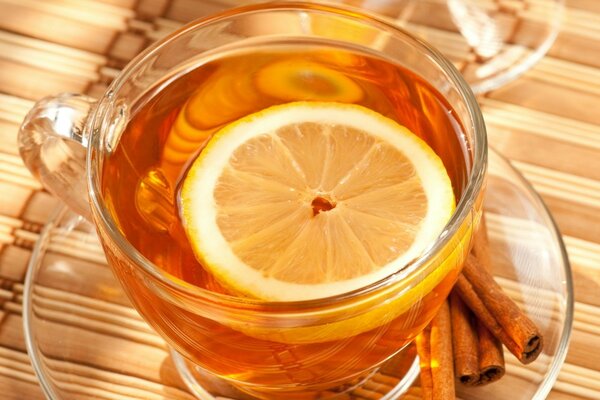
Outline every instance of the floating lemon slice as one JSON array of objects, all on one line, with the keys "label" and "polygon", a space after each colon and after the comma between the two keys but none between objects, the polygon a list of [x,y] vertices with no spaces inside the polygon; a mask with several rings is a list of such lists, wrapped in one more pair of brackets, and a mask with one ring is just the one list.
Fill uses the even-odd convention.
[{"label": "floating lemon slice", "polygon": [[440,159],[427,144],[403,126],[362,106],[325,102],[297,102],[272,107],[240,119],[217,132],[194,162],[184,180],[180,196],[181,215],[188,238],[198,259],[223,285],[243,295],[274,301],[308,300],[332,296],[364,287],[401,270],[425,251],[439,236],[454,210],[455,202],[451,182]]}]

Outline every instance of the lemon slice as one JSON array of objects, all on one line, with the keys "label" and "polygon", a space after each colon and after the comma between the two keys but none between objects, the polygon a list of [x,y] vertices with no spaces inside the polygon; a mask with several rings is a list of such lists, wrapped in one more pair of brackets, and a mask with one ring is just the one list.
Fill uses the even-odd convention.
[{"label": "lemon slice", "polygon": [[451,182],[440,159],[428,145],[406,128],[379,114],[362,106],[329,102],[296,102],[271,107],[238,120],[217,132],[191,166],[184,180],[180,195],[181,215],[187,235],[197,258],[224,286],[244,295],[272,301],[290,301],[316,299],[348,292],[371,284],[401,270],[425,251],[439,236],[454,210],[455,202]]},{"label": "lemon slice", "polygon": [[310,61],[299,58],[274,62],[262,68],[256,75],[256,84],[260,91],[270,96],[288,101],[296,99],[344,102],[350,103],[359,101],[364,94],[360,86],[350,78],[340,72],[325,66],[320,63]]}]

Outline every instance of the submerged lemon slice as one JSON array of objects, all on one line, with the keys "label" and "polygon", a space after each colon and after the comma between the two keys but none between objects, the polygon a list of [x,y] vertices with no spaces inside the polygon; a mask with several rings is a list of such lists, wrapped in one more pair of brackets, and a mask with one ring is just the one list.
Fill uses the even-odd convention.
[{"label": "submerged lemon slice", "polygon": [[[258,71],[256,75],[256,84],[260,91],[270,96],[289,101],[296,99],[345,102],[349,103],[359,101],[364,95],[362,88],[354,81],[342,73],[319,63],[299,58],[298,59],[282,60],[269,64]],[[336,53],[330,55],[335,58]]]},{"label": "submerged lemon slice", "polygon": [[193,163],[184,180],[180,197],[181,215],[188,238],[198,259],[224,286],[244,295],[272,301],[291,301],[321,298],[355,290],[378,281],[402,269],[421,254],[436,240],[451,216],[455,203],[451,182],[440,159],[426,143],[404,127],[377,113],[361,106],[328,102],[297,102],[271,107],[241,119],[218,131]]}]

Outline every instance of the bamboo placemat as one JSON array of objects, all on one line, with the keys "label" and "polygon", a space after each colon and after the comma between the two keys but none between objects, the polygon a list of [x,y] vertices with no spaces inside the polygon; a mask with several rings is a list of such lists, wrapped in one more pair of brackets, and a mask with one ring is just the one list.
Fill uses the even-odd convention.
[{"label": "bamboo placemat", "polygon": [[[17,127],[33,102],[43,96],[68,91],[99,95],[129,59],[150,43],[176,28],[184,22],[212,12],[233,0],[202,1],[202,8],[193,0],[0,0],[0,399],[44,399],[26,354],[21,327],[22,292],[26,266],[39,233],[58,201],[42,190],[20,161],[16,143]],[[558,38],[548,54],[539,64],[516,81],[480,98],[491,143],[521,171],[542,196],[556,220],[563,235],[573,268],[576,295],[574,330],[566,362],[550,395],[549,399],[600,399],[600,289],[600,111],[600,0],[567,0],[566,17]],[[156,391],[166,398],[189,398],[170,364],[162,365],[168,354],[158,345],[146,367],[157,371],[144,380],[133,381],[113,376],[104,371],[96,371],[97,376],[120,387],[136,386],[155,390],[167,376],[170,390]],[[136,326],[135,315],[128,323]],[[125,391],[114,398],[126,398]]]}]

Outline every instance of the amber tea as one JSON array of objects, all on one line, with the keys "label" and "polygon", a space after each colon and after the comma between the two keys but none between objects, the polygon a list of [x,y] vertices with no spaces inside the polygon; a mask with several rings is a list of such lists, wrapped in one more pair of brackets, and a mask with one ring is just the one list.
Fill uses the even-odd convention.
[{"label": "amber tea", "polygon": [[[288,302],[280,311],[293,310],[295,302],[342,294],[376,282],[379,265],[398,267],[394,262],[413,247],[403,244],[404,237],[421,237],[415,232],[433,218],[439,234],[466,184],[469,156],[461,122],[447,100],[418,74],[378,56],[340,47],[286,43],[231,51],[170,77],[137,101],[115,151],[104,163],[103,196],[111,213],[127,240],[171,279],[228,296]],[[460,257],[443,254],[438,275],[391,304],[371,310],[369,304],[348,311],[348,319],[324,324],[317,319],[308,327],[297,328],[294,319],[268,329],[254,327],[250,316],[220,322],[199,310],[187,310],[154,297],[134,299],[137,307],[152,318],[155,328],[169,338],[176,349],[203,368],[235,384],[256,385],[255,394],[297,390],[317,391],[356,379],[396,354],[425,326],[450,289],[460,268]],[[447,215],[442,220],[421,205],[426,193],[434,193]],[[117,266],[117,274],[133,293],[140,282]],[[408,256],[399,269],[412,262],[416,253]],[[419,175],[421,163],[427,164],[427,175]],[[385,275],[398,271],[381,269]],[[320,114],[329,121],[321,124]]]}]

